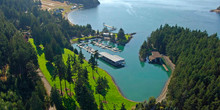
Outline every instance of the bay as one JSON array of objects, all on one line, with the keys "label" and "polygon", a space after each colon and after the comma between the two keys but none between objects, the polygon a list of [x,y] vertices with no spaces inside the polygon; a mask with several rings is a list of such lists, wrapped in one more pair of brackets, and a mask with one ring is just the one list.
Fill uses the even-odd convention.
[{"label": "bay", "polygon": [[[186,27],[192,29],[198,29],[202,31],[207,31],[210,35],[216,33],[220,34],[220,14],[208,12],[212,9],[214,9],[220,5],[220,0],[165,0],[105,0],[100,0],[101,3],[98,7],[90,9],[84,9],[71,12],[68,16],[68,18],[72,23],[82,25],[91,24],[94,30],[103,30],[103,23],[119,28],[123,28],[126,33],[130,33],[135,32],[137,33],[131,41],[124,47],[122,52],[116,53],[93,46],[92,47],[100,51],[104,51],[108,52],[112,54],[116,54],[124,58],[126,62],[126,67],[118,69],[111,66],[105,63],[106,62],[99,61],[99,66],[108,72],[112,76],[119,87],[123,95],[127,98],[136,101],[143,101],[147,99],[152,96],[158,97],[163,88],[165,83],[169,77],[171,73],[165,71],[162,67],[158,65],[154,65],[146,63],[142,63],[139,61],[138,54],[139,49],[144,40],[145,40],[150,36],[151,32],[155,30],[164,24],[175,25]],[[90,54],[84,51],[82,52],[86,55],[86,59],[90,59]],[[72,45],[76,48],[76,43]]]}]

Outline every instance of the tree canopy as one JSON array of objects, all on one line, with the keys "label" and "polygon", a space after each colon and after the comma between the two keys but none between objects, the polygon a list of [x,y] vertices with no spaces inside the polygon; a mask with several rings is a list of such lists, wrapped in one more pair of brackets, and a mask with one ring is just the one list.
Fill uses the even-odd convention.
[{"label": "tree canopy", "polygon": [[186,110],[196,109],[200,110],[201,109],[220,109],[220,94],[219,90],[220,80],[220,41],[216,34],[211,35],[209,36],[206,31],[202,32],[198,30],[190,30],[186,28],[175,26],[164,25],[155,31],[151,33],[151,37],[149,37],[147,43],[151,43],[146,47],[149,49],[157,49],[161,53],[169,56],[172,61],[176,66],[176,67],[172,74],[172,78],[169,85],[168,90],[168,101],[172,101],[172,106],[176,107],[179,109],[188,109]]}]

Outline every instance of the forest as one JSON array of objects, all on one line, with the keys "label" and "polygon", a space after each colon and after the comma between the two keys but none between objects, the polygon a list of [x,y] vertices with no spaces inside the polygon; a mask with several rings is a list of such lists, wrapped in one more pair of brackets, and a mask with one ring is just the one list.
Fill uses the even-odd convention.
[{"label": "forest", "polygon": [[36,53],[32,47],[24,38],[22,33],[18,30],[16,28],[13,24],[6,20],[4,15],[2,11],[0,11],[0,47],[0,103],[0,110],[17,109],[21,110],[28,109],[37,110],[47,109],[49,104],[48,95],[47,97],[46,92],[42,83],[38,75],[37,74],[37,70],[38,66]]},{"label": "forest", "polygon": [[[28,43],[28,38],[34,37],[35,41],[34,43],[38,48],[45,47],[46,59],[51,62],[54,62],[59,69],[59,73],[64,68],[61,62],[60,57],[63,52],[63,48],[74,50],[69,41],[73,37],[81,37],[81,33],[85,31],[90,34],[93,32],[91,25],[83,26],[74,25],[70,25],[68,21],[63,19],[61,15],[51,15],[48,11],[44,11],[40,9],[40,1],[24,0],[1,0],[0,3],[0,55],[0,110],[16,109],[23,110],[23,109],[32,110],[39,110],[48,109],[50,105],[54,103],[53,97],[47,96],[46,92],[40,78],[37,74],[37,69],[39,68],[37,54],[35,50],[29,42]],[[55,96],[60,95],[55,92]],[[95,101],[91,101],[92,104]],[[56,63],[58,61],[59,65]],[[89,92],[87,88],[85,89]],[[78,53],[77,51],[74,52]]]},{"label": "forest", "polygon": [[202,32],[199,30],[189,30],[191,29],[175,26],[170,26],[166,24],[155,31],[152,32],[150,37],[143,44],[140,50],[144,55],[141,55],[146,58],[147,54],[152,50],[158,50],[162,54],[169,56],[172,61],[176,66],[175,70],[172,73],[172,78],[169,85],[168,89],[167,100],[172,106],[178,109],[189,110],[215,110],[220,109],[220,41],[217,35],[218,34],[214,34],[209,36],[206,31]]}]

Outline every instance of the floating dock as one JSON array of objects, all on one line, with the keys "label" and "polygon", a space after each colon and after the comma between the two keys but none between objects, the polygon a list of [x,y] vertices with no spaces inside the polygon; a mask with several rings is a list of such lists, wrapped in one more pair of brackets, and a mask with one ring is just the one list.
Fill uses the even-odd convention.
[{"label": "floating dock", "polygon": [[117,55],[112,55],[106,52],[100,52],[99,55],[100,58],[105,61],[109,63],[114,66],[119,67],[123,67],[125,64],[125,59]]},{"label": "floating dock", "polygon": [[105,24],[104,22],[103,25],[105,27],[107,27],[111,29],[110,31],[115,31],[117,29],[113,26],[110,26]]},{"label": "floating dock", "polygon": [[103,49],[107,49],[114,52],[119,52],[120,50],[118,48],[114,47],[114,48],[110,46],[106,45],[103,44],[95,41],[93,41],[93,44],[97,46],[102,48]]},{"label": "floating dock", "polygon": [[81,48],[94,55],[96,51],[97,50],[95,50],[91,47],[88,46],[84,47],[85,44],[83,43],[79,43],[81,44],[76,45]]}]

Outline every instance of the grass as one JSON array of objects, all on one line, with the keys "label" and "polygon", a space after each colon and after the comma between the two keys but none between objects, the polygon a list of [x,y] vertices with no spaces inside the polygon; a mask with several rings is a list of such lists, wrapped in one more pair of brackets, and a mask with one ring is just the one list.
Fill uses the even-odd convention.
[{"label": "grass", "polygon": [[95,36],[90,36],[88,37],[78,38],[72,39],[72,42],[78,42],[79,39],[82,40],[95,38]]},{"label": "grass", "polygon": [[65,3],[67,2],[62,3],[58,1],[46,0],[42,0],[42,9],[44,10],[48,9],[46,10],[51,11],[58,8],[63,8],[64,10],[64,12],[62,14],[63,16],[67,13],[73,10],[71,10],[72,5],[69,5]]},{"label": "grass", "polygon": [[[120,108],[122,103],[124,103],[127,109],[131,109],[134,105],[135,107],[136,102],[133,102],[126,99],[121,95],[117,88],[117,87],[114,83],[110,75],[103,70],[104,69],[98,68],[98,73],[94,72],[94,75],[96,79],[100,76],[102,76],[106,77],[109,83],[108,83],[110,88],[106,96],[106,98],[107,104],[104,104],[104,108],[107,109],[113,109],[114,104],[116,108],[117,109],[119,109]],[[56,85],[58,89],[59,87],[60,89],[59,80],[57,77],[53,82],[52,79],[51,72],[49,72],[52,67],[53,69],[53,65],[51,68],[51,66],[49,67],[47,66],[48,62],[45,58],[44,52],[42,53],[37,55],[38,59],[39,66],[44,75],[50,84],[51,86]],[[94,92],[95,99],[97,104],[99,105],[99,95],[97,94],[95,94],[95,89],[96,83],[94,79],[93,80],[92,70],[87,61],[84,61],[83,67],[87,67],[89,74],[89,82],[91,86],[91,88]],[[71,51],[67,49],[64,49],[63,58],[64,62],[66,62],[69,54],[73,55],[75,54]],[[37,49],[34,43],[33,39],[29,39],[29,41],[35,49],[36,51],[39,51],[39,49]],[[63,92],[64,90],[64,81],[62,81],[62,82]],[[74,85],[72,85],[72,89],[71,87],[72,92],[74,92]],[[69,84],[67,82],[67,88],[69,88]],[[101,100],[105,100],[104,99],[101,95]],[[41,48],[42,50],[40,51],[43,51],[43,47]],[[36,52],[38,53],[40,52]],[[78,106],[78,103],[77,104]]]},{"label": "grass", "polygon": [[[129,39],[131,36],[132,35],[126,34],[125,33],[126,40],[130,40]],[[117,38],[118,37],[116,32],[115,37]]]}]

